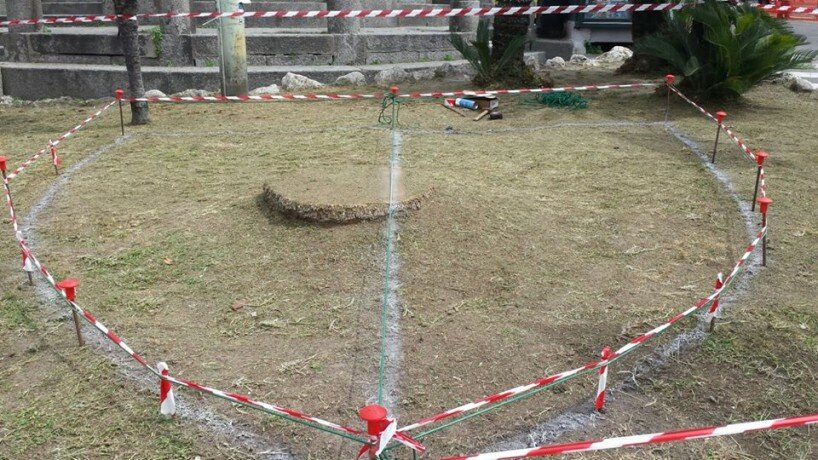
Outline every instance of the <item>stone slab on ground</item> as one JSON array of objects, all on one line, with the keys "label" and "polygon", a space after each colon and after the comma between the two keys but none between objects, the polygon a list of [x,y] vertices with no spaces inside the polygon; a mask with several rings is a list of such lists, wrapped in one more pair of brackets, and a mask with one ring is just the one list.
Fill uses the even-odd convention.
[{"label": "stone slab on ground", "polygon": [[[385,166],[352,165],[354,166],[335,166],[331,168],[318,168],[302,169],[280,174],[263,185],[264,198],[273,210],[298,219],[322,223],[347,223],[385,218],[388,214],[390,201],[390,168]],[[427,179],[415,178],[407,178],[401,173],[401,179],[393,197],[396,213],[419,209],[423,201],[432,191]]]}]

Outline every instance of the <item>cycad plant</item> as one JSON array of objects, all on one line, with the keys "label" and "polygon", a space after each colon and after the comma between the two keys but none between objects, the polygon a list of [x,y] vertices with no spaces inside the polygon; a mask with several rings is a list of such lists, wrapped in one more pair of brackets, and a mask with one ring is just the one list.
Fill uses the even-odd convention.
[{"label": "cycad plant", "polygon": [[774,18],[757,8],[746,6],[733,6],[713,0],[706,0],[702,4],[675,12],[660,32],[642,39],[635,44],[635,52],[654,57],[668,65],[671,72],[683,77],[679,86],[689,92],[703,99],[736,98],[766,79],[783,70],[800,67],[810,63],[818,54],[814,51],[797,51],[796,47],[805,43],[805,38],[794,34],[790,26],[785,21]]},{"label": "cycad plant", "polygon": [[489,27],[489,21],[485,19],[480,19],[478,26],[475,40],[467,42],[460,34],[451,34],[450,41],[454,47],[471,65],[477,73],[474,79],[474,83],[481,86],[486,86],[503,79],[506,68],[516,54],[521,53],[526,41],[527,37],[523,35],[514,38],[500,57],[496,61],[492,61],[491,33]]}]

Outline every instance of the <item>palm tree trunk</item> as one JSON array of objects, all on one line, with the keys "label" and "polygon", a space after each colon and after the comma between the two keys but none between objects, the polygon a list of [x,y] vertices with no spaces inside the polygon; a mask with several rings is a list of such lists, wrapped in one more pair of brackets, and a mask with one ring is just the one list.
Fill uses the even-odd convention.
[{"label": "palm tree trunk", "polygon": [[[632,18],[632,38],[634,43],[637,43],[640,39],[653,34],[659,31],[665,22],[665,12],[641,12],[633,13]],[[662,66],[655,58],[637,53],[634,53],[617,71],[621,73],[641,73],[656,72]],[[660,3],[664,0],[645,0],[641,3]]]},{"label": "palm tree trunk", "polygon": [[[144,97],[145,91],[141,69],[138,21],[130,19],[126,20],[117,20],[118,28],[118,34],[122,48],[129,80],[130,96],[135,97]],[[147,102],[131,102],[131,124],[140,125],[149,123],[149,111]],[[114,0],[114,10],[117,15],[136,15],[138,11],[138,0]]]},{"label": "palm tree trunk", "polygon": [[[497,63],[514,38],[527,35],[530,23],[530,15],[509,16],[498,16],[494,16],[492,39],[492,53],[491,58],[494,63]],[[522,47],[519,52],[510,60],[506,68],[497,70],[513,75],[521,74],[525,67],[524,58],[524,50]],[[530,6],[531,0],[498,0],[496,6],[500,7]]]},{"label": "palm tree trunk", "polygon": [[[634,42],[641,38],[658,32],[664,22],[664,12],[650,11],[652,12],[643,12],[633,13],[632,18],[632,38]],[[646,0],[639,3],[660,3],[664,0]]]}]

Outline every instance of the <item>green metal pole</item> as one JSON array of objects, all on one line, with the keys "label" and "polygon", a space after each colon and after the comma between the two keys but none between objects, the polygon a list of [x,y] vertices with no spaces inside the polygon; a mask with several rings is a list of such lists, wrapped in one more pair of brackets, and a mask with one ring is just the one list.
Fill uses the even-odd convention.
[{"label": "green metal pole", "polygon": [[[246,96],[248,92],[247,58],[245,28],[245,18],[224,17],[219,19],[218,33],[219,32],[221,86],[222,94],[226,96]],[[218,0],[217,4],[219,11],[225,13],[238,11],[238,0]]]}]

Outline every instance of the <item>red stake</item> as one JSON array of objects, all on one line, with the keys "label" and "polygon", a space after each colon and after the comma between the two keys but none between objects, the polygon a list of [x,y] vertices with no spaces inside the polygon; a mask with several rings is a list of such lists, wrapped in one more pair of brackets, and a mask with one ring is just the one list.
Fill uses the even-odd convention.
[{"label": "red stake", "polygon": [[723,111],[719,111],[716,113],[717,125],[717,130],[714,147],[711,160],[711,163],[715,163],[716,153],[717,153],[719,137],[722,130],[723,122],[727,115],[727,113]]},{"label": "red stake", "polygon": [[55,171],[56,174],[59,175],[59,169],[58,169],[61,162],[57,154],[56,146],[54,145],[52,141],[49,141],[49,148],[52,161]]},{"label": "red stake", "polygon": [[754,193],[752,203],[752,210],[754,213],[760,183],[760,179],[764,161],[765,161],[768,156],[767,152],[759,150],[756,154],[757,171],[755,184],[754,189]]},{"label": "red stake", "polygon": [[[599,383],[595,403],[595,410],[598,412],[603,412],[604,408],[605,394],[607,383],[608,365],[599,368]],[[601,352],[601,356],[604,360],[608,360],[611,356],[611,350],[609,347],[605,347]]]},{"label": "red stake", "polygon": [[35,269],[30,259],[30,255],[27,250],[22,250],[23,269],[27,274],[29,285],[33,286],[34,282],[33,281],[33,273]]},{"label": "red stake", "polygon": [[665,76],[665,80],[667,88],[667,105],[665,119],[665,123],[668,123],[670,105],[671,87],[675,80],[675,76],[672,74],[668,74]]},{"label": "red stake", "polygon": [[[708,315],[710,318],[710,324],[709,331],[713,332],[715,325],[716,320],[716,316],[718,312],[720,294],[715,298],[709,310]],[[715,285],[716,290],[723,288],[723,273],[718,273]]]},{"label": "red stake", "polygon": [[[364,407],[359,410],[359,416],[367,425],[367,433],[373,438],[369,445],[364,445],[359,453],[358,457],[368,450],[370,458],[374,458],[378,449],[379,437],[389,424],[387,409],[377,404],[373,404]],[[396,87],[393,87],[394,93],[396,93]]]},{"label": "red stake", "polygon": [[[75,279],[69,278],[56,283],[56,287],[62,291],[69,302],[75,302],[76,294],[76,288],[79,286],[80,282]],[[81,327],[77,313],[72,304],[72,313],[79,345],[83,347],[84,341],[81,332]]]},{"label": "red stake", "polygon": [[[762,215],[762,228],[767,227],[767,211],[770,204],[772,204],[773,200],[767,197],[762,197],[757,200],[759,206],[759,210]],[[766,266],[767,235],[766,231],[762,240],[762,266]]]},{"label": "red stake", "polygon": [[116,99],[119,101],[119,106],[121,126],[121,132],[123,136],[125,135],[124,124],[123,104],[124,92],[122,89],[116,89],[115,94]]}]

